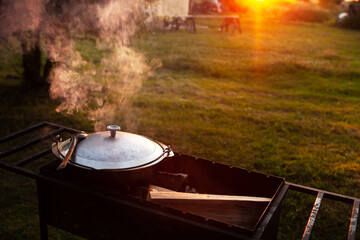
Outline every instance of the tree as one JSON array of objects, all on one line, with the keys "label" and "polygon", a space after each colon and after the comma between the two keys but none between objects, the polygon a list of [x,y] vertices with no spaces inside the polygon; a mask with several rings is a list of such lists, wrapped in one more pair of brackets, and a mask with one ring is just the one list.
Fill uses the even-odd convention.
[{"label": "tree", "polygon": [[32,87],[49,86],[46,80],[50,71],[52,64],[48,58],[47,63],[42,72],[41,59],[42,53],[40,44],[41,40],[41,33],[44,17],[43,19],[44,11],[44,2],[41,0],[18,0],[14,1],[8,0],[2,0],[0,3],[0,31],[1,29],[0,38],[3,42],[9,38],[15,36],[19,40],[21,45],[22,59],[23,75],[24,85],[28,87]]}]

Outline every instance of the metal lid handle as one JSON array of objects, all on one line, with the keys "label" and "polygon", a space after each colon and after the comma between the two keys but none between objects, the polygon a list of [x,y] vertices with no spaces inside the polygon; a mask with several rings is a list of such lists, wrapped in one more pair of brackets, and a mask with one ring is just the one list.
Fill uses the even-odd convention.
[{"label": "metal lid handle", "polygon": [[115,137],[116,135],[116,131],[120,131],[121,130],[120,126],[116,125],[110,125],[106,128],[109,132],[110,130],[111,137]]}]

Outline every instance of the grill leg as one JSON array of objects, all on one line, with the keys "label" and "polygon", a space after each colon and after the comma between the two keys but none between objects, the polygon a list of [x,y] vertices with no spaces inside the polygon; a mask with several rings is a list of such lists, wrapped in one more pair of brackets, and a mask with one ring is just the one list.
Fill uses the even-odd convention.
[{"label": "grill leg", "polygon": [[48,237],[47,224],[42,222],[41,220],[41,216],[40,219],[40,228],[41,240],[48,240]]},{"label": "grill leg", "polygon": [[37,188],[38,202],[39,220],[40,230],[40,234],[41,240],[48,240],[48,231],[47,227],[46,216],[44,210],[45,210],[44,208],[45,206],[43,200],[44,199],[42,195],[40,179],[37,182]]}]

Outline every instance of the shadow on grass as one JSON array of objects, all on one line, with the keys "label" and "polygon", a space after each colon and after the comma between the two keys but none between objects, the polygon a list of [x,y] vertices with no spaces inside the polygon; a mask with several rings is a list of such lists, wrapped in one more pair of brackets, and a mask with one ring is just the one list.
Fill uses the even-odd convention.
[{"label": "shadow on grass", "polygon": [[293,60],[290,61],[282,60],[271,62],[263,61],[265,62],[249,62],[249,64],[243,65],[239,65],[235,63],[224,62],[224,63],[213,62],[202,59],[200,59],[190,56],[182,57],[164,59],[163,64],[163,68],[168,70],[175,71],[192,72],[201,75],[205,77],[237,79],[239,77],[248,74],[261,74],[263,78],[278,76],[289,76],[289,78],[303,78],[310,75],[325,78],[338,78],[342,80],[356,80],[360,78],[360,72],[344,67],[336,67],[330,62],[325,61],[317,64],[317,63]]},{"label": "shadow on grass", "polygon": [[81,113],[77,113],[73,115],[67,115],[56,112],[56,108],[60,103],[59,101],[50,99],[48,88],[47,86],[41,87],[26,87],[20,83],[19,84],[15,84],[1,80],[0,83],[0,125],[2,126],[0,129],[0,136],[4,136],[19,130],[43,121],[48,121],[67,126],[87,130],[92,129],[91,123],[87,119],[85,114]]}]

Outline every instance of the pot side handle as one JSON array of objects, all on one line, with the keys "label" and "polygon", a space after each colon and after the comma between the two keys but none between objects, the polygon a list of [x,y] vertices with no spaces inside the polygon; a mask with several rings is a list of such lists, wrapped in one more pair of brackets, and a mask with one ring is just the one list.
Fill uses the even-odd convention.
[{"label": "pot side handle", "polygon": [[58,166],[57,170],[60,170],[65,168],[68,162],[68,161],[72,155],[78,142],[86,138],[87,138],[88,134],[82,131],[83,132],[77,133],[72,137],[72,138],[70,142],[70,146],[68,151],[65,157],[62,161],[60,165]]},{"label": "pot side handle", "polygon": [[160,142],[156,142],[162,147],[163,151],[163,156],[166,157],[173,157],[174,155],[173,151],[171,149],[170,145],[168,146]]}]

